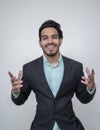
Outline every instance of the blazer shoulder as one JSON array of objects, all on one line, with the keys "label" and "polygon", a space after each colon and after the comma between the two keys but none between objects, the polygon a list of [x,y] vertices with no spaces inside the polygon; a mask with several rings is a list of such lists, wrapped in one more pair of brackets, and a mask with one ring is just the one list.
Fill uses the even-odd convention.
[{"label": "blazer shoulder", "polygon": [[81,62],[78,61],[71,58],[70,58],[63,56],[63,59],[65,63],[68,62],[71,66],[75,66],[80,67],[78,66],[82,67],[83,66]]},{"label": "blazer shoulder", "polygon": [[38,58],[29,62],[24,64],[23,67],[24,68],[29,68],[34,66],[35,65],[36,67],[37,63],[42,62],[43,57],[42,56]]}]

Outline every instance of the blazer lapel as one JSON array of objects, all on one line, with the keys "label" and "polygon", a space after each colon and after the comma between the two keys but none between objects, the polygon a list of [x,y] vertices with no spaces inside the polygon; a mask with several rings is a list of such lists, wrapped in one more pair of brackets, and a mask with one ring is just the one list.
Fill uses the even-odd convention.
[{"label": "blazer lapel", "polygon": [[39,63],[40,64],[37,64],[38,69],[39,73],[39,77],[41,86],[39,87],[41,87],[41,91],[43,91],[45,95],[49,96],[50,98],[54,98],[54,96],[50,88],[45,76],[43,64],[43,57],[44,56],[40,57],[39,61],[38,59]]},{"label": "blazer lapel", "polygon": [[57,94],[56,97],[57,97],[63,93],[64,91],[64,89],[67,83],[68,83],[70,72],[71,66],[69,64],[69,59],[64,57],[63,55],[64,68],[64,72],[62,82],[59,89]]}]

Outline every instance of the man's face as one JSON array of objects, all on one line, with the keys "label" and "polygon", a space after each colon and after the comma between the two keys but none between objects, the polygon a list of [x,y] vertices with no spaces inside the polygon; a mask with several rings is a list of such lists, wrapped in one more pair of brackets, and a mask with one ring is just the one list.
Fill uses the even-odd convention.
[{"label": "man's face", "polygon": [[62,39],[59,39],[58,33],[56,29],[51,27],[47,27],[49,28],[44,28],[41,32],[41,41],[39,41],[40,45],[43,50],[44,54],[46,54],[48,56],[55,56],[58,52],[59,54],[59,48],[62,42]]}]

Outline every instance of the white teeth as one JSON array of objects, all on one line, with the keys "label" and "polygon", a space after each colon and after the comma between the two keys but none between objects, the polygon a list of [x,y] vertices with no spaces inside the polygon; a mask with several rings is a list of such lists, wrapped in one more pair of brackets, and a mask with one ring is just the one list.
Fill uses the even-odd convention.
[{"label": "white teeth", "polygon": [[49,46],[46,47],[48,48],[54,48],[54,46],[53,45],[49,45]]}]

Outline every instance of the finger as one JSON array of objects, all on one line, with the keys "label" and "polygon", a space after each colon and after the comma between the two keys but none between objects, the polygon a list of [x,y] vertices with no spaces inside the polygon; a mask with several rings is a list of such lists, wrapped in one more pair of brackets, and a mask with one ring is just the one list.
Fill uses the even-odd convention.
[{"label": "finger", "polygon": [[14,76],[9,70],[8,73],[10,77],[10,78],[14,78]]},{"label": "finger", "polygon": [[16,79],[16,77],[10,72],[8,72],[9,75],[11,79],[12,84]]},{"label": "finger", "polygon": [[89,74],[88,77],[91,81],[92,80],[94,79],[94,69],[92,69],[91,72],[90,76]]},{"label": "finger", "polygon": [[87,77],[82,76],[81,79],[85,81],[87,83],[89,83],[92,79],[93,81],[93,76],[90,75]]},{"label": "finger", "polygon": [[22,75],[22,71],[20,70],[18,74],[18,80],[21,80]]},{"label": "finger", "polygon": [[89,77],[90,73],[90,72],[88,67],[86,67],[86,72]]},{"label": "finger", "polygon": [[13,86],[17,86],[22,84],[24,82],[21,80],[19,81],[15,81],[13,84]]},{"label": "finger", "polygon": [[86,80],[87,80],[89,79],[83,76],[80,78],[85,81]]},{"label": "finger", "polygon": [[92,76],[93,75],[95,74],[94,69],[91,70],[91,71]]},{"label": "finger", "polygon": [[91,70],[91,74],[90,78],[93,79],[94,79],[94,73],[95,75],[94,69]]},{"label": "finger", "polygon": [[81,83],[84,83],[82,84],[88,85],[88,78],[87,78],[83,76],[81,78]]},{"label": "finger", "polygon": [[85,80],[81,80],[81,83],[85,84],[83,85],[88,85],[88,84],[87,80],[83,81]]}]

